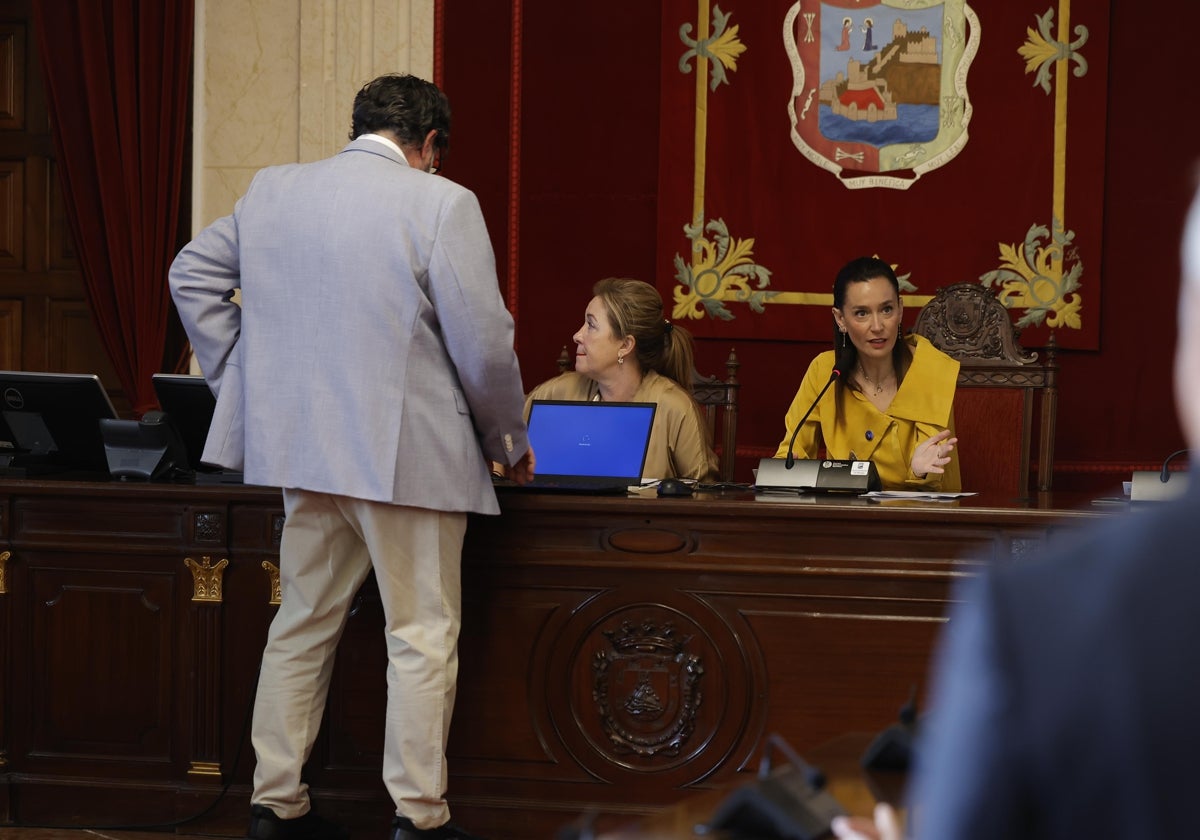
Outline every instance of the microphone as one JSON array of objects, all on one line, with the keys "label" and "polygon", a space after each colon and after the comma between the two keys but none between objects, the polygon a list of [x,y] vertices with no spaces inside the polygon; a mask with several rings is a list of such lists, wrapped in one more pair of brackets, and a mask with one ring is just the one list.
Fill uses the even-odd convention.
[{"label": "microphone", "polygon": [[859,762],[863,768],[875,770],[908,770],[912,762],[917,738],[917,709],[916,698],[917,690],[914,684],[908,699],[899,711],[898,722],[886,728],[872,740]]},{"label": "microphone", "polygon": [[789,441],[788,450],[785,462],[785,468],[791,471],[795,462],[793,447],[799,431],[829,388],[842,374],[843,358],[838,358],[827,382],[801,419],[797,425]]},{"label": "microphone", "polygon": [[1164,484],[1170,481],[1169,463],[1176,457],[1189,452],[1186,448],[1174,452],[1167,456],[1162,465],[1159,480]]},{"label": "microphone", "polygon": [[[819,769],[807,764],[778,734],[771,736],[764,750],[757,781],[739,787],[718,805],[703,831],[697,830],[697,834],[718,830],[730,830],[739,837],[774,838],[793,840],[817,840],[831,836],[831,823],[834,817],[844,815],[846,810],[827,789],[824,776]],[[769,754],[773,746],[790,759],[790,763],[772,769]]]}]

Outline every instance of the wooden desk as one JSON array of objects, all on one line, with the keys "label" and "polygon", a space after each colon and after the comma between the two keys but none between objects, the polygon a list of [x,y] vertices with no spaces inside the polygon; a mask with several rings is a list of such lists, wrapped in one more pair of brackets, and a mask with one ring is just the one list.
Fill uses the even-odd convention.
[{"label": "wooden desk", "polygon": [[[760,742],[775,731],[803,753],[847,731],[874,731],[892,722],[914,684],[921,690],[952,582],[988,559],[1002,561],[1058,539],[1064,528],[1100,514],[1071,508],[1083,499],[1017,506],[976,498],[952,504],[870,503],[859,500],[757,500],[747,493],[683,498],[605,498],[506,493],[503,516],[472,519],[464,552],[464,614],[458,699],[449,750],[450,798],[457,822],[495,839],[547,837],[588,809],[600,811],[602,827],[623,824],[708,789],[723,788],[752,772]],[[243,831],[253,757],[241,737],[268,624],[283,514],[279,493],[268,488],[1,481],[0,503],[0,822],[156,821],[199,812],[231,780],[225,803],[195,828],[235,834]],[[339,649],[326,725],[305,773],[325,812],[353,822],[378,811],[364,831],[385,830],[390,809],[379,775],[385,683],[381,609],[371,581],[361,591]]]}]

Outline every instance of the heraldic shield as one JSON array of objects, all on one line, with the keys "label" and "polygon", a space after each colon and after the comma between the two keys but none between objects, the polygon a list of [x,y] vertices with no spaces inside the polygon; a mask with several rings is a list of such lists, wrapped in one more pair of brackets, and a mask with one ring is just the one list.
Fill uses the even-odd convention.
[{"label": "heraldic shield", "polygon": [[877,187],[907,188],[923,174],[947,163],[965,147],[972,110],[967,90],[967,72],[979,45],[979,20],[964,0],[886,0],[879,2],[852,0],[801,0],[790,8],[784,24],[784,42],[793,70],[793,85],[788,103],[792,142],[809,161],[835,174],[848,188]]},{"label": "heraldic shield", "polygon": [[596,653],[593,662],[594,696],[604,732],[610,739],[614,754],[636,754],[642,756],[676,756],[694,730],[696,711],[702,700],[700,681],[703,671],[698,657],[685,651],[690,637],[677,637],[673,625],[648,623],[637,625],[625,620],[619,630],[603,631],[611,646]]}]

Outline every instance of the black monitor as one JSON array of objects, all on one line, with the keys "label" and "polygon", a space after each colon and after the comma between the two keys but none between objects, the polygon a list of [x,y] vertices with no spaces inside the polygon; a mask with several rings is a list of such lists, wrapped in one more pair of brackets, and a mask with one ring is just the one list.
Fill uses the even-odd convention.
[{"label": "black monitor", "polygon": [[216,404],[216,400],[204,377],[197,375],[157,373],[152,376],[152,383],[161,408],[179,435],[187,455],[189,467],[197,473],[211,472],[218,468],[205,464],[201,460]]},{"label": "black monitor", "polygon": [[117,414],[97,375],[15,371],[0,371],[0,471],[12,475],[52,475],[58,473],[81,473],[107,476],[108,468],[99,421],[103,418],[116,418]]}]

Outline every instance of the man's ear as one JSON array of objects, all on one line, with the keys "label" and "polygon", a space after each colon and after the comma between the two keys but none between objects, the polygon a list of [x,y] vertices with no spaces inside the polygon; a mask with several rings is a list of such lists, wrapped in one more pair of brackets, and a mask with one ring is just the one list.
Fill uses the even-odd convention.
[{"label": "man's ear", "polygon": [[427,134],[420,148],[420,168],[427,172],[432,172],[435,164],[438,159],[437,137],[439,133],[437,129],[431,129]]},{"label": "man's ear", "polygon": [[436,141],[439,133],[437,129],[431,129],[426,136],[422,146],[422,154],[425,155],[436,154]]}]

